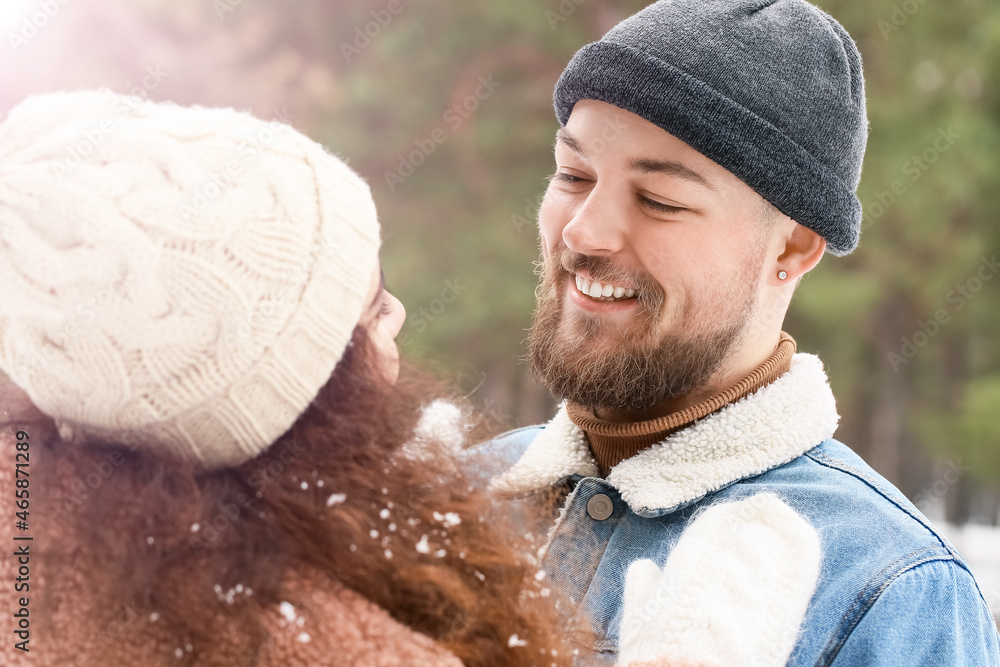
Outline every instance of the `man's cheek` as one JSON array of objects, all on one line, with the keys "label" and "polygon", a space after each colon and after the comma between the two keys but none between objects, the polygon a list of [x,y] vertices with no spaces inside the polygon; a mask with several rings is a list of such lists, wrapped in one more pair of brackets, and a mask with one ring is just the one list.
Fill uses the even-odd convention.
[{"label": "man's cheek", "polygon": [[540,241],[543,259],[547,261],[552,257],[556,244],[557,245],[559,237],[558,236],[547,231],[545,226],[540,222],[539,227]]},{"label": "man's cheek", "polygon": [[550,194],[547,193],[544,198],[537,212],[537,221],[541,242],[543,255],[546,259],[552,254],[561,241],[562,230],[568,220]]}]

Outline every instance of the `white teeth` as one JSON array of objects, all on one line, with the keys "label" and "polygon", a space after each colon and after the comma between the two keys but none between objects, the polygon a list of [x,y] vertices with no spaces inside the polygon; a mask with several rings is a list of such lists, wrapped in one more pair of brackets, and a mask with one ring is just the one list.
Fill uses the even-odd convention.
[{"label": "white teeth", "polygon": [[596,299],[600,298],[607,299],[613,298],[617,299],[626,298],[633,298],[636,294],[636,290],[619,287],[609,284],[603,284],[597,281],[592,281],[579,275],[575,275],[576,287],[582,293]]}]

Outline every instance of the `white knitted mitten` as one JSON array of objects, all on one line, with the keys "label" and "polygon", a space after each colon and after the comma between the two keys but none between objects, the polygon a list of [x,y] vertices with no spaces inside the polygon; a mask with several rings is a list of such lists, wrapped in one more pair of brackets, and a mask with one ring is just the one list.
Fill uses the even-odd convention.
[{"label": "white knitted mitten", "polygon": [[634,561],[627,571],[620,636],[620,665],[642,662],[659,665],[687,664],[766,667],[785,665],[795,644],[798,632],[818,579],[821,555],[819,537],[811,525],[781,500],[768,492],[744,500],[710,507],[698,516],[682,535],[662,571],[650,560]]}]

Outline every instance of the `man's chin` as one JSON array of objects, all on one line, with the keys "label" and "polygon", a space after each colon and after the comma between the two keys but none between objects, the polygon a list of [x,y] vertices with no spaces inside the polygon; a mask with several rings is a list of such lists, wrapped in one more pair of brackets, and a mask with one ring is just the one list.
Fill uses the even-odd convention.
[{"label": "man's chin", "polygon": [[591,342],[604,341],[610,344],[621,345],[627,337],[635,338],[648,333],[649,322],[645,316],[640,316],[633,312],[607,313],[593,313],[571,305],[567,308],[563,307],[559,325],[560,335],[566,340],[579,340]]}]

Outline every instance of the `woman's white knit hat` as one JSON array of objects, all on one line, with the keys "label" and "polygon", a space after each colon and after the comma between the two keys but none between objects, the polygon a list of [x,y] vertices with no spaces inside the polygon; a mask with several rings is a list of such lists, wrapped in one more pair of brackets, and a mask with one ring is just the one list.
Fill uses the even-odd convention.
[{"label": "woman's white knit hat", "polygon": [[164,449],[212,468],[237,465],[261,453],[293,424],[327,381],[358,324],[378,258],[379,226],[368,186],[342,162],[290,127],[229,109],[186,108],[101,92],[43,94],[24,101],[0,125],[0,367],[74,441],[97,439],[133,446]]}]

